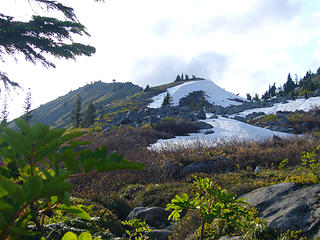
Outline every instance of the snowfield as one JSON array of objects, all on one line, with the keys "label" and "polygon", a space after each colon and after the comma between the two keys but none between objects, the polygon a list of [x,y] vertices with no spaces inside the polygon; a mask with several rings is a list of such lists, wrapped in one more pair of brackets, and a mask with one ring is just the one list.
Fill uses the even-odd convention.
[{"label": "snowfield", "polygon": [[273,131],[245,123],[232,119],[220,117],[217,119],[208,119],[203,121],[212,125],[214,133],[212,134],[205,134],[203,133],[209,130],[203,130],[199,133],[193,133],[188,136],[177,136],[171,139],[159,140],[153,144],[148,147],[151,150],[158,150],[170,148],[177,146],[186,146],[195,145],[200,143],[206,145],[214,145],[220,142],[225,142],[233,140],[247,140],[252,141],[254,140],[259,141],[269,139],[275,135],[282,138],[294,137],[296,135]]},{"label": "snowfield", "polygon": [[312,97],[308,99],[304,99],[289,100],[288,103],[280,103],[273,105],[275,106],[264,108],[257,108],[244,111],[240,113],[235,114],[233,115],[243,116],[243,117],[254,112],[263,112],[266,114],[274,114],[278,111],[285,111],[294,112],[298,110],[302,110],[306,112],[311,110],[316,107],[320,107],[320,97]]},{"label": "snowfield", "polygon": [[[214,145],[220,142],[226,142],[234,140],[243,141],[243,140],[258,141],[269,139],[275,135],[281,138],[285,138],[297,136],[297,135],[280,132],[277,132],[238,121],[234,119],[220,117],[217,119],[207,119],[203,121],[212,125],[214,133],[208,134],[204,133],[209,130],[203,130],[198,133],[189,134],[189,136],[178,136],[172,139],[160,140],[149,146],[149,149],[157,150],[174,148],[175,146],[185,147],[198,144],[209,145]],[[168,89],[169,94],[173,97],[174,105],[178,105],[181,98],[188,95],[190,92],[202,90],[207,93],[207,100],[212,103],[224,107],[242,104],[238,102],[230,100],[235,98],[243,100],[246,100],[224,90],[211,81],[209,80],[199,80],[201,81],[188,82]],[[271,107],[250,109],[236,114],[230,115],[231,118],[237,115],[243,117],[254,112],[263,112],[266,114],[274,114],[278,111],[285,111],[294,112],[298,110],[302,110],[306,112],[318,107],[320,108],[320,97],[312,97],[308,99],[303,99],[289,100],[288,103],[278,103]],[[166,92],[152,98],[153,102],[148,106],[151,108],[160,108]],[[206,117],[210,117],[209,113]]]},{"label": "snowfield", "polygon": [[[211,103],[225,107],[232,105],[239,105],[242,104],[236,101],[229,100],[236,98],[245,101],[245,99],[226,91],[218,86],[210,80],[197,80],[199,81],[188,82],[168,89],[169,94],[173,97],[173,104],[174,106],[178,105],[181,98],[186,96],[190,93],[194,91],[199,91],[201,90],[207,93],[207,100]],[[164,98],[167,93],[165,92],[152,98],[153,102],[147,106],[150,108],[160,108]]]}]

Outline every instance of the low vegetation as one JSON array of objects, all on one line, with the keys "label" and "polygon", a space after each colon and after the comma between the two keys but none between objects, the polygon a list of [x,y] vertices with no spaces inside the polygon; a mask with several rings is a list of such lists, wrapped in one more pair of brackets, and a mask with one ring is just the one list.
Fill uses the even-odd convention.
[{"label": "low vegetation", "polygon": [[[216,239],[224,235],[243,235],[247,239],[303,239],[300,232],[281,232],[267,228],[261,220],[257,218],[255,210],[249,208],[241,201],[235,201],[234,195],[241,195],[261,187],[288,181],[306,185],[320,182],[319,151],[320,140],[309,137],[260,142],[243,142],[237,141],[208,145],[202,142],[194,145],[176,146],[170,149],[158,151],[147,149],[148,145],[160,138],[170,137],[173,135],[161,129],[156,130],[150,126],[139,128],[131,127],[115,128],[105,133],[91,131],[84,135],[79,131],[49,130],[46,126],[38,125],[31,128],[21,121],[17,121],[24,134],[7,129],[2,125],[2,145],[1,186],[2,215],[1,232],[2,239],[26,234],[26,224],[33,222],[33,227],[29,231],[38,231],[44,236],[48,236],[47,224],[63,223],[89,233],[74,232],[73,234],[58,230],[52,239],[78,239],[101,236],[122,236],[127,232],[128,239],[147,239],[148,226],[139,221],[125,222],[126,218],[132,209],[137,206],[152,206],[167,207],[174,210],[172,215],[176,220],[183,209],[190,211],[181,215],[179,222],[175,225],[171,239],[184,239],[189,235],[195,234],[195,239]],[[93,172],[95,160],[108,155],[104,148],[108,149],[109,156],[117,156],[120,162],[127,158],[139,163],[131,168],[137,168],[144,164],[145,169],[136,171],[119,170],[113,171]],[[216,169],[209,172],[192,172],[184,173],[179,170],[191,164],[205,162],[219,163]],[[34,138],[34,151],[39,148],[42,158],[36,157],[38,164],[32,165],[27,156],[30,143],[24,141]],[[62,189],[55,189],[43,196],[42,192],[51,188],[34,188],[57,178],[61,180]],[[78,165],[69,165],[68,160],[83,156],[90,156],[93,165],[87,161],[79,162],[83,171],[90,174],[78,174]],[[27,189],[24,194],[30,194],[17,201],[12,201],[20,190],[12,191],[19,188]],[[120,166],[106,165],[102,170],[131,167],[126,161],[125,164]],[[89,219],[88,216],[97,216],[96,220],[74,220],[73,214]],[[227,205],[234,210],[223,210],[218,206],[225,201],[229,201]],[[13,136],[25,143],[20,146]],[[109,154],[116,151],[125,157]],[[223,212],[234,212],[235,215],[223,215]],[[257,166],[261,166],[261,171],[254,171]],[[69,189],[72,199],[65,194]],[[63,161],[67,169],[61,168]],[[47,140],[52,138],[52,145]],[[25,215],[20,214],[22,208]],[[62,137],[64,141],[56,140]],[[10,220],[14,215],[16,220]],[[71,191],[71,182],[74,186]],[[63,148],[57,147],[63,144]]]}]

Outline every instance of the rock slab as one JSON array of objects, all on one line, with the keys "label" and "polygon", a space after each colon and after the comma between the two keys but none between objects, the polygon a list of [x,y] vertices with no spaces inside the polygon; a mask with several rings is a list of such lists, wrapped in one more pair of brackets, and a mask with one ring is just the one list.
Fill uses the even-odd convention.
[{"label": "rock slab", "polygon": [[283,231],[290,230],[296,231],[301,229],[305,233],[314,235],[314,234],[318,235],[320,219],[319,197],[320,191],[320,184],[318,184],[306,187],[300,187],[294,183],[287,182],[257,189],[240,197],[245,200],[258,209],[259,213],[258,216],[267,221],[267,225],[270,227],[279,229]]}]

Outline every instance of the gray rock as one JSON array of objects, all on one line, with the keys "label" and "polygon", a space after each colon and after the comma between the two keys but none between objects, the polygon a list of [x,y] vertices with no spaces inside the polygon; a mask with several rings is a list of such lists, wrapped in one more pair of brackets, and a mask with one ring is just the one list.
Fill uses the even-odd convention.
[{"label": "gray rock", "polygon": [[283,126],[277,125],[275,125],[270,128],[269,129],[273,131],[283,132],[288,133],[292,133],[294,132],[292,128],[290,128]]},{"label": "gray rock", "polygon": [[181,113],[182,112],[189,113],[191,110],[189,106],[183,106],[181,107],[180,108]]},{"label": "gray rock", "polygon": [[240,197],[246,199],[246,201],[257,208],[259,212],[258,216],[266,220],[268,226],[279,229],[283,231],[290,230],[296,231],[301,229],[305,233],[311,233],[318,230],[318,223],[320,215],[320,210],[318,207],[319,201],[318,197],[320,193],[320,184],[314,185],[308,187],[300,188],[297,184],[288,182],[257,189]]},{"label": "gray rock", "polygon": [[256,167],[254,171],[254,173],[258,173],[261,172],[262,168],[263,167],[259,165],[257,166]]},{"label": "gray rock", "polygon": [[105,125],[102,127],[102,131],[103,133],[106,132],[112,128],[112,125],[110,124],[106,124],[108,125]]},{"label": "gray rock", "polygon": [[285,125],[286,126],[291,124],[291,123],[286,116],[283,116],[279,121],[279,122],[281,125]]},{"label": "gray rock", "polygon": [[223,236],[218,239],[219,240],[243,240],[243,237],[241,236],[235,236],[231,237],[227,236]]},{"label": "gray rock", "polygon": [[204,129],[211,129],[214,127],[210,124],[205,122],[199,121],[198,121],[194,123],[195,127],[199,130]]},{"label": "gray rock", "polygon": [[277,142],[283,141],[282,140],[282,139],[276,135],[273,135],[272,140],[272,141]]},{"label": "gray rock", "polygon": [[150,227],[159,228],[164,228],[170,224],[170,222],[168,219],[169,214],[170,216],[170,211],[167,211],[163,208],[157,207],[149,207],[151,208],[143,207],[135,207],[130,213],[127,218],[127,220],[136,218],[145,221]]},{"label": "gray rock", "polygon": [[312,117],[316,117],[320,116],[320,110],[318,109],[313,112]]},{"label": "gray rock", "polygon": [[214,113],[208,118],[211,119],[217,119],[219,117]]},{"label": "gray rock", "polygon": [[153,126],[159,123],[160,121],[160,119],[158,117],[150,116],[149,121],[148,121],[151,126]]},{"label": "gray rock", "polygon": [[203,133],[206,135],[212,134],[216,131],[211,130],[209,130]]},{"label": "gray rock", "polygon": [[155,229],[157,230],[152,230],[152,231],[148,233],[148,235],[150,240],[167,240],[168,238],[172,233],[172,231],[171,230],[161,229]]},{"label": "gray rock", "polygon": [[276,113],[276,117],[280,119],[287,116],[290,112],[284,111],[277,111]]},{"label": "gray rock", "polygon": [[242,122],[246,122],[246,118],[236,115],[234,118],[234,119]]},{"label": "gray rock", "polygon": [[195,114],[195,116],[199,118],[200,119],[204,119],[202,120],[206,119],[206,114],[203,108],[201,110]]},{"label": "gray rock", "polygon": [[213,161],[211,160],[200,162],[191,163],[191,164],[185,166],[180,169],[180,175],[182,176],[187,175],[192,173],[201,172],[209,173],[214,171],[216,172],[227,167],[229,161],[225,159],[220,159]]},{"label": "gray rock", "polygon": [[314,92],[313,96],[316,97],[316,96],[320,96],[320,89],[316,89]]},{"label": "gray rock", "polygon": [[138,115],[140,115],[138,112],[134,111],[130,111],[126,114],[128,115],[126,116],[129,122],[136,122],[138,121],[140,116]]},{"label": "gray rock", "polygon": [[313,123],[311,122],[303,122],[301,126],[304,131],[308,131],[311,130],[317,126]]}]

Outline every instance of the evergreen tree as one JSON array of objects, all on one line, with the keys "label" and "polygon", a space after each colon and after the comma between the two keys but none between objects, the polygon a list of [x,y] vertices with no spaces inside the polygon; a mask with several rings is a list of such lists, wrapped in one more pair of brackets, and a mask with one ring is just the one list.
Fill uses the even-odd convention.
[{"label": "evergreen tree", "polygon": [[185,78],[185,80],[188,81],[189,79],[189,77],[186,73]]},{"label": "evergreen tree", "polygon": [[181,77],[181,81],[184,81],[184,76],[182,72]]},{"label": "evergreen tree", "polygon": [[73,126],[76,128],[78,128],[80,125],[82,121],[81,116],[81,97],[82,96],[78,95],[76,100],[75,105],[71,114],[71,118]]},{"label": "evergreen tree", "polygon": [[287,78],[287,82],[285,83],[283,87],[284,93],[285,95],[289,94],[290,91],[294,90],[295,86],[295,84],[291,77],[290,73],[289,73]]},{"label": "evergreen tree", "polygon": [[246,97],[249,102],[250,100],[251,102],[252,98],[249,92],[248,94],[247,92]]},{"label": "evergreen tree", "polygon": [[2,122],[3,120],[7,121],[8,117],[8,113],[9,115],[8,111],[7,96],[6,94],[4,97],[4,99],[3,108],[1,114],[1,118]]},{"label": "evergreen tree", "polygon": [[[63,20],[53,17],[49,17],[36,15],[26,21],[18,21],[12,16],[8,16],[0,13],[0,57],[2,60],[6,59],[4,55],[6,54],[14,57],[20,54],[24,55],[25,59],[35,64],[37,61],[46,67],[55,67],[54,63],[49,60],[47,56],[51,55],[58,58],[73,59],[77,56],[83,55],[90,56],[95,52],[95,48],[91,46],[75,42],[73,40],[73,35],[89,35],[86,31],[85,27],[79,22],[74,12],[74,9],[63,4],[58,0],[27,0],[30,2],[37,2],[43,9],[54,10],[63,14],[64,18]],[[7,87],[14,86],[19,86],[19,84],[13,81],[12,82],[2,68],[0,71],[0,81]]]},{"label": "evergreen tree", "polygon": [[270,87],[269,88],[269,93],[271,98],[276,96],[276,87],[275,83]]},{"label": "evergreen tree", "polygon": [[95,119],[95,115],[96,109],[93,103],[90,103],[87,108],[87,109],[84,122],[84,127],[88,127],[92,125],[93,124]]},{"label": "evergreen tree", "polygon": [[147,85],[144,90],[144,92],[147,92],[151,90],[149,85]]},{"label": "evergreen tree", "polygon": [[31,92],[30,87],[27,92],[24,104],[24,113],[22,117],[26,122],[30,123],[31,119],[32,119],[33,115],[31,111]]},{"label": "evergreen tree", "polygon": [[177,75],[175,82],[181,81],[180,75]]},{"label": "evergreen tree", "polygon": [[169,105],[169,106],[173,104],[173,100],[171,95],[170,95],[168,91],[167,92],[167,93],[163,100],[162,105],[162,106],[166,106]]},{"label": "evergreen tree", "polygon": [[260,100],[259,97],[258,93],[255,93],[255,95],[253,99],[253,100],[258,101]]}]

